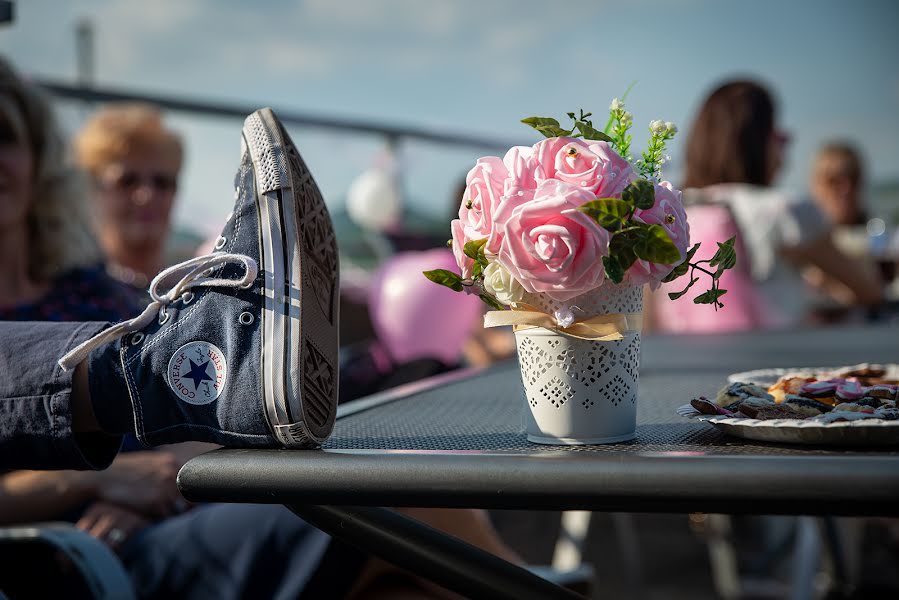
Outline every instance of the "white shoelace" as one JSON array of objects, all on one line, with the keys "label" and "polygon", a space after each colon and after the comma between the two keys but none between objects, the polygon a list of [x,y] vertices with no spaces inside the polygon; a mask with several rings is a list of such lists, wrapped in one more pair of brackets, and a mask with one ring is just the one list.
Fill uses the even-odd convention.
[{"label": "white shoelace", "polygon": [[[258,266],[255,260],[245,255],[225,253],[215,253],[194,258],[165,269],[152,280],[149,290],[152,301],[139,316],[112,326],[77,346],[60,359],[58,363],[63,370],[68,371],[84,360],[94,349],[145,327],[158,315],[161,320],[166,314],[166,307],[188,293],[191,288],[199,287],[248,288],[258,275]],[[226,264],[238,264],[244,267],[244,275],[239,279],[213,278],[206,275],[207,271]],[[176,282],[166,289],[167,284],[177,278]]]}]

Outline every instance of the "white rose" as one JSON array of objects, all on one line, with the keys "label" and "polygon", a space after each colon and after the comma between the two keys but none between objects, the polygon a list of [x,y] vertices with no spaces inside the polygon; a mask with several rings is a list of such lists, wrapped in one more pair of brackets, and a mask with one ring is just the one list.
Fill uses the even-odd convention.
[{"label": "white rose", "polygon": [[655,120],[650,123],[649,127],[652,133],[657,134],[662,134],[666,132],[666,125],[663,121],[659,120]]},{"label": "white rose", "polygon": [[504,305],[509,305],[515,302],[519,302],[523,297],[524,289],[518,281],[504,268],[496,261],[489,263],[483,271],[483,281],[485,290],[496,298],[498,302]]}]

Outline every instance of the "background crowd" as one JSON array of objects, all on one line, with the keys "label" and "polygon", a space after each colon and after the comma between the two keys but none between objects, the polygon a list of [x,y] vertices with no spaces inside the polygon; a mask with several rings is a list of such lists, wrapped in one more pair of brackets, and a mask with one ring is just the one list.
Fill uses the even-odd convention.
[{"label": "background crowd", "polygon": [[[646,295],[646,334],[704,333],[817,326],[867,321],[895,322],[899,317],[899,233],[896,207],[871,207],[866,196],[869,182],[865,141],[837,136],[818,147],[801,192],[784,190],[778,183],[793,140],[806,132],[786,130],[777,91],[758,78],[732,77],[695,92],[698,109],[683,129],[684,170],[675,184],[684,189],[693,242],[703,242],[703,252],[712,255],[715,241],[737,235],[738,266],[722,278],[724,309],[713,319],[688,299],[668,302],[666,287]],[[92,108],[72,137],[63,134],[47,91],[20,75],[7,59],[0,61],[0,321],[120,321],[137,315],[147,302],[146,285],[164,266],[212,248],[214,239],[191,248],[171,244],[172,222],[191,140],[169,125],[170,115],[151,103],[115,103]],[[478,326],[484,309],[476,298],[460,296],[426,282],[420,271],[455,265],[442,235],[416,228],[395,196],[395,164],[386,159],[355,187],[352,217],[365,242],[347,241],[358,254],[344,257],[340,401],[349,401],[396,385],[465,366],[484,366],[515,356],[512,334]],[[271,571],[258,571],[261,553],[284,557],[315,541],[306,530],[288,531],[296,519],[282,508],[188,507],[175,487],[175,473],[184,462],[210,446],[186,444],[149,450],[126,438],[125,450],[108,470],[99,473],[17,471],[0,474],[0,523],[68,520],[118,552],[143,590],[164,589],[166,553],[183,552],[192,527],[216,528],[216,523],[245,523],[240,539],[256,538],[253,560],[237,557],[249,580],[271,576]],[[499,553],[514,554],[493,537],[481,513],[454,514],[450,528]],[[450,218],[458,209],[464,187],[434,191],[434,204]],[[283,575],[291,563],[272,558]],[[211,536],[208,543],[227,544],[229,540]],[[393,197],[391,210],[378,203]]]}]

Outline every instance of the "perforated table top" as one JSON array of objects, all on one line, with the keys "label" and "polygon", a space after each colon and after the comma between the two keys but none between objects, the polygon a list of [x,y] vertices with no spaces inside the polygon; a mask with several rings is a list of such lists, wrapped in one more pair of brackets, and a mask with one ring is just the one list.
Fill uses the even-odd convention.
[{"label": "perforated table top", "polygon": [[731,372],[775,366],[831,366],[869,362],[899,362],[899,329],[887,327],[861,327],[845,329],[732,336],[670,336],[644,339],[638,398],[637,438],[629,443],[589,446],[543,446],[528,442],[521,427],[522,384],[515,360],[480,373],[454,373],[443,379],[413,385],[342,407],[334,434],[321,452],[220,450],[192,460],[178,478],[185,495],[196,500],[291,501],[308,503],[425,506],[473,506],[519,508],[588,508],[614,510],[754,512],[824,514],[899,514],[899,446],[860,448],[809,447],[747,441],[726,436],[709,425],[679,417],[674,409],[696,395],[713,395]]}]

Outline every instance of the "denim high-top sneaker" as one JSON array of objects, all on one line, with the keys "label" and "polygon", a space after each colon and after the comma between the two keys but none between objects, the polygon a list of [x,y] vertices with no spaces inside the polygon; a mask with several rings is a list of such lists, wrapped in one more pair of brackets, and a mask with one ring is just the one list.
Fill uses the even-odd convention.
[{"label": "denim high-top sneaker", "polygon": [[149,287],[153,301],[139,317],[111,327],[73,350],[59,362],[63,368],[72,368],[87,357],[91,397],[100,427],[114,433],[134,432],[142,442],[153,445],[189,440],[207,441],[229,446],[309,447],[321,444],[333,431],[338,391],[338,254],[331,221],[318,187],[282,125],[269,108],[249,115],[243,128],[241,162],[235,181],[235,205],[212,254],[185,261],[160,273]]}]

